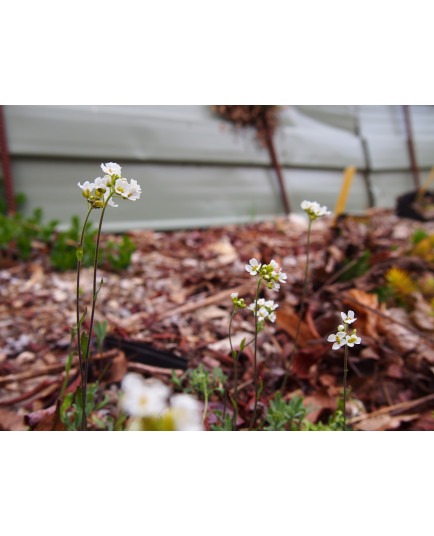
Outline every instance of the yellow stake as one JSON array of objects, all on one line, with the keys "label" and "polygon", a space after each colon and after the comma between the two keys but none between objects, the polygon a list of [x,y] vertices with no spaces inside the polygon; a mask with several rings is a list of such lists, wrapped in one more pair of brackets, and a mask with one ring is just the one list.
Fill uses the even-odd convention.
[{"label": "yellow stake", "polygon": [[339,196],[334,210],[335,214],[334,218],[335,224],[338,217],[344,210],[352,181],[354,176],[356,172],[356,167],[350,166],[344,170],[343,180]]},{"label": "yellow stake", "polygon": [[434,179],[434,168],[433,166],[424,184],[420,189],[416,197],[415,201],[419,202],[428,190],[430,184]]}]

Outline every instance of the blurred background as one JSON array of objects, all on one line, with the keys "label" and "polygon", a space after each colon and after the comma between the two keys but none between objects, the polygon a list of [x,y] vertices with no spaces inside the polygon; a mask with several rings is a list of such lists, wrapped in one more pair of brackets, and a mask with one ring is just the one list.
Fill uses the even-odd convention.
[{"label": "blurred background", "polygon": [[417,189],[424,181],[434,163],[434,106],[362,106],[239,106],[235,105],[197,106],[110,105],[98,106],[68,105],[62,106],[6,105],[1,107],[1,129],[2,177],[7,203],[11,209],[13,194],[24,193],[27,202],[20,209],[26,216],[40,206],[46,220],[60,220],[60,228],[69,226],[72,216],[85,214],[85,205],[76,183],[104,175],[99,166],[101,162],[115,162],[121,165],[124,177],[137,179],[142,188],[142,201],[138,203],[120,203],[118,209],[107,211],[104,223],[105,230],[114,232],[132,229],[167,230],[259,221],[299,211],[302,199],[316,200],[333,210],[341,187],[344,168],[352,165],[357,169],[346,206],[347,213],[358,214],[373,206],[392,208],[400,194]]}]

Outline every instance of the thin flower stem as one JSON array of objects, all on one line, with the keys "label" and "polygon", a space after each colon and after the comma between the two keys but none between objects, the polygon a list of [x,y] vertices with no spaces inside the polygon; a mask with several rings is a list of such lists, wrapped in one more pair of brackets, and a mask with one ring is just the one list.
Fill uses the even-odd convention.
[{"label": "thin flower stem", "polygon": [[260,285],[262,280],[261,276],[258,281],[256,292],[255,303],[254,318],[255,316],[255,327],[254,350],[254,375],[255,393],[255,397],[254,410],[252,416],[251,422],[250,423],[249,430],[251,430],[256,419],[257,408],[258,394],[257,366],[257,347],[258,325],[258,305],[259,293]]},{"label": "thin flower stem", "polygon": [[[77,261],[76,289],[76,313],[77,329],[78,349],[79,363],[81,383],[82,391],[83,391],[84,370],[83,363],[83,358],[81,344],[80,321],[80,273],[82,261],[82,258],[78,258]],[[78,246],[81,250],[82,248],[87,222],[93,207],[89,204],[89,208],[83,224],[80,240]]]},{"label": "thin flower stem", "polygon": [[205,376],[203,380],[204,398],[204,409],[202,422],[204,422],[206,417],[208,406],[208,393]]},{"label": "thin flower stem", "polygon": [[86,402],[88,373],[88,363],[90,351],[91,338],[92,334],[96,301],[97,297],[96,292],[97,266],[98,262],[99,246],[100,239],[104,214],[107,204],[105,204],[102,209],[98,229],[96,241],[95,255],[94,259],[93,276],[92,308],[90,321],[89,334],[84,362],[84,379],[82,387],[82,430],[86,430],[87,428]]},{"label": "thin flower stem", "polygon": [[[347,382],[347,374],[348,370],[347,366],[348,360],[348,347],[349,346],[345,345],[344,360],[344,369],[343,382],[344,386],[343,403],[343,431],[346,431],[346,402]],[[345,325],[345,333],[347,333],[348,329],[348,327],[346,323]]]},{"label": "thin flower stem", "polygon": [[237,389],[237,384],[238,380],[237,375],[237,362],[238,352],[235,352],[233,348],[231,334],[232,322],[235,315],[237,311],[237,308],[234,308],[233,312],[232,312],[229,324],[229,341],[231,350],[231,354],[234,360],[234,400],[233,404],[234,408],[232,422],[232,431],[234,431],[236,426],[237,410],[238,405],[237,396],[238,398]]},{"label": "thin flower stem", "polygon": [[282,393],[286,387],[286,383],[292,367],[293,360],[297,345],[301,325],[301,321],[303,316],[308,277],[309,266],[310,238],[312,221],[313,220],[309,219],[309,223],[307,237],[307,243],[306,262],[304,278],[304,282],[301,301],[300,309],[299,314],[295,337],[287,368],[281,388]]}]

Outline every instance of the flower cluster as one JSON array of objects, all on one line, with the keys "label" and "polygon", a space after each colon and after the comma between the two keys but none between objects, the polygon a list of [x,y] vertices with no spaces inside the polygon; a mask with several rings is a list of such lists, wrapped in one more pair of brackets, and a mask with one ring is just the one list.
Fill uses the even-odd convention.
[{"label": "flower cluster", "polygon": [[113,197],[128,199],[134,201],[140,198],[141,192],[141,188],[137,181],[132,178],[130,182],[121,176],[121,168],[117,163],[110,162],[105,164],[101,164],[102,171],[107,174],[103,177],[98,177],[92,182],[86,181],[82,184],[79,182],[77,183],[87,201],[95,208],[101,208],[107,204],[114,207],[119,206],[113,202]]},{"label": "flower cluster", "polygon": [[356,319],[354,316],[354,311],[350,310],[347,315],[342,311],[341,316],[344,323],[338,326],[338,330],[336,334],[331,334],[326,341],[334,343],[332,347],[333,350],[336,350],[345,345],[352,347],[356,344],[361,344],[361,338],[357,336],[356,330],[355,328],[350,335],[348,332],[348,326],[353,323]]},{"label": "flower cluster", "polygon": [[158,381],[147,382],[140,374],[128,373],[122,381],[122,393],[120,401],[120,407],[130,418],[128,422],[128,430],[133,431],[145,430],[185,431],[203,431],[201,416],[201,403],[189,394],[171,394],[171,388]]},{"label": "flower cluster", "polygon": [[[245,267],[246,271],[251,275],[256,277],[258,281],[258,285],[263,282],[270,290],[278,291],[280,288],[280,283],[286,283],[287,276],[279,267],[275,260],[271,260],[269,264],[261,264],[253,257]],[[276,315],[275,311],[278,306],[273,300],[266,300],[261,298],[256,300],[248,308],[256,317],[259,328],[263,327],[265,320],[272,322],[276,321]],[[232,293],[231,296],[235,309],[247,307],[243,298],[238,298],[238,293]]]},{"label": "flower cluster", "polygon": [[308,215],[311,221],[313,221],[317,218],[325,215],[329,215],[331,211],[328,211],[326,206],[321,207],[319,203],[315,201],[313,202],[304,200],[301,204],[301,207]]},{"label": "flower cluster", "polygon": [[231,294],[231,298],[235,308],[245,308],[246,306],[246,305],[243,298],[238,298],[238,292],[235,292]]},{"label": "flower cluster", "polygon": [[271,260],[269,264],[265,264],[263,265],[253,258],[245,266],[246,271],[250,273],[251,276],[256,276],[265,283],[268,287],[270,289],[277,291],[281,288],[279,283],[286,283],[287,275],[279,269],[277,273],[278,267],[277,261]]},{"label": "flower cluster", "polygon": [[275,309],[279,306],[272,300],[266,300],[262,298],[257,300],[257,302],[250,305],[249,308],[255,315],[256,312],[258,323],[263,322],[267,319],[272,322],[275,322],[276,318]]}]

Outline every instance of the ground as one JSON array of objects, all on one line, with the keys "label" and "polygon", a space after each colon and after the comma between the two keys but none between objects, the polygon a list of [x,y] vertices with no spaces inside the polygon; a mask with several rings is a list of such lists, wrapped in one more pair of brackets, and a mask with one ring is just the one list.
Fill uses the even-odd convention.
[{"label": "ground", "polygon": [[[107,396],[108,403],[96,413],[99,421],[117,413],[120,382],[128,370],[171,384],[172,367],[179,378],[187,367],[191,369],[202,364],[207,371],[220,367],[228,378],[225,388],[233,395],[233,364],[227,334],[232,311],[231,292],[237,292],[248,303],[253,301],[256,285],[243,266],[253,257],[268,264],[274,258],[289,277],[278,293],[267,289],[260,294],[279,303],[276,323],[269,323],[259,336],[258,373],[264,384],[258,407],[258,417],[264,416],[269,402],[282,383],[293,346],[301,300],[306,262],[307,218],[293,216],[263,223],[169,232],[133,231],[128,234],[136,246],[129,268],[115,272],[103,265],[98,271],[98,281],[103,278],[95,319],[109,324],[109,337],[103,353],[93,348],[89,381],[99,380],[99,397]],[[311,422],[325,421],[336,409],[343,382],[343,350],[333,351],[327,339],[341,321],[340,311],[354,310],[362,343],[349,352],[348,383],[351,389],[347,423],[355,430],[434,430],[434,349],[433,264],[432,245],[421,247],[434,232],[434,224],[397,217],[392,210],[373,209],[361,217],[341,217],[336,223],[331,216],[313,222],[306,301],[297,348],[283,397],[288,400],[296,394],[315,409],[308,415]],[[51,268],[46,245],[35,243],[29,261],[3,255],[0,273],[0,430],[61,430],[64,426],[55,418],[58,399],[65,376],[65,362],[69,352],[71,326],[75,324],[76,271],[59,272]],[[251,344],[239,357],[239,429],[246,429],[254,398],[253,353]],[[244,310],[235,315],[232,330],[235,343],[254,335],[253,315]],[[85,267],[82,271],[81,307],[89,306],[93,269]],[[77,361],[75,355],[66,392],[73,392],[79,383]],[[227,397],[218,395],[210,399],[210,409],[230,407]],[[208,430],[215,420],[211,413],[205,424]],[[117,240],[116,236],[104,235],[104,240]]]}]

